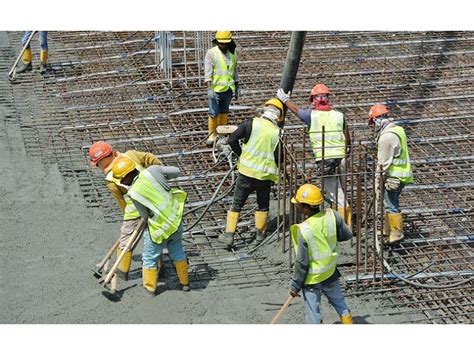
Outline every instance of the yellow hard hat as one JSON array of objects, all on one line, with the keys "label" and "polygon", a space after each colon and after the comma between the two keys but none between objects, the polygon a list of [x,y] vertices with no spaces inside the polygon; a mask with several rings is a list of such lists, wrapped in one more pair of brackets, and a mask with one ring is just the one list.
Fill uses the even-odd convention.
[{"label": "yellow hard hat", "polygon": [[295,196],[291,198],[291,203],[303,203],[307,204],[311,206],[316,206],[320,205],[323,201],[323,196],[319,188],[312,184],[305,184],[298,188]]},{"label": "yellow hard hat", "polygon": [[232,35],[230,31],[217,31],[215,35],[215,38],[218,42],[223,43],[230,43],[232,39]]},{"label": "yellow hard hat", "polygon": [[121,157],[117,159],[112,168],[112,173],[114,178],[120,180],[122,179],[128,174],[135,169],[135,163],[129,158],[125,156],[121,156]]},{"label": "yellow hard hat", "polygon": [[265,102],[265,106],[270,105],[272,105],[276,107],[280,110],[282,114],[285,112],[285,108],[282,102],[277,98],[272,98]]}]

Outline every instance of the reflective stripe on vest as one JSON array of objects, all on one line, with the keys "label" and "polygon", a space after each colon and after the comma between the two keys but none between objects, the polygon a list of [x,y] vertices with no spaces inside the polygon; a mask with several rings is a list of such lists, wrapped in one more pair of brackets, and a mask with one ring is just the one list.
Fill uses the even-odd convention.
[{"label": "reflective stripe on vest", "polygon": [[226,55],[222,53],[220,49],[216,46],[211,49],[213,53],[213,57],[215,60],[213,69],[212,82],[212,88],[216,93],[226,92],[230,88],[235,93],[235,85],[234,76],[236,64],[236,55],[228,51],[229,57],[227,65],[227,60]]},{"label": "reflective stripe on vest", "polygon": [[178,228],[181,223],[183,214],[184,204],[187,195],[184,191],[174,188],[167,190],[153,177],[149,171],[145,169],[140,173],[138,177],[132,185],[128,193],[132,199],[140,203],[150,210],[154,215],[147,220],[151,240],[156,243],[160,244],[174,233]]},{"label": "reflective stripe on vest", "polygon": [[344,123],[343,114],[340,112],[335,110],[325,111],[311,110],[311,121],[309,133],[311,145],[317,161],[322,160],[323,151],[322,150],[322,131],[324,125],[324,159],[337,158],[343,158],[345,155],[345,139],[343,127]]},{"label": "reflective stripe on vest", "polygon": [[[123,219],[124,221],[129,220],[135,219],[140,217],[139,211],[138,211],[130,198],[127,194],[123,194],[124,199],[126,204]],[[120,180],[113,178],[112,169],[107,174],[105,180],[112,182],[118,186],[122,187],[128,190],[128,187],[120,183]],[[125,153],[121,153],[117,152],[117,156],[114,160],[122,156],[125,156],[132,160],[135,164],[135,166],[138,171],[142,171],[144,169],[142,165],[137,161],[130,156]]]},{"label": "reflective stripe on vest", "polygon": [[401,182],[405,184],[409,184],[414,182],[413,173],[411,167],[408,149],[407,138],[405,132],[403,128],[399,126],[393,126],[383,131],[381,135],[388,133],[396,134],[400,140],[400,144],[401,150],[399,156],[394,158],[386,173],[387,177],[394,177],[398,178]]},{"label": "reflective stripe on vest", "polygon": [[275,160],[274,153],[279,141],[279,128],[269,120],[259,117],[254,117],[252,124],[252,131],[249,139],[247,143],[243,144],[241,153],[238,164],[238,169],[240,173],[249,177],[255,178],[259,180],[270,180],[276,183],[278,180],[278,169]]},{"label": "reflective stripe on vest", "polygon": [[295,249],[297,252],[298,234],[303,238],[308,246],[309,269],[305,279],[305,284],[314,284],[322,282],[331,276],[335,271],[337,260],[336,244],[337,240],[336,229],[336,219],[334,213],[331,209],[327,209],[316,214],[306,220],[302,223],[291,226],[290,230]]}]

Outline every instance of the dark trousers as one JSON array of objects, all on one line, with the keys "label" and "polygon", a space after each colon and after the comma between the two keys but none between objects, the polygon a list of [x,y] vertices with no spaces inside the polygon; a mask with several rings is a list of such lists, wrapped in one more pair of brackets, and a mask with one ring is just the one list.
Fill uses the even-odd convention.
[{"label": "dark trousers", "polygon": [[272,181],[268,180],[260,180],[243,175],[239,173],[236,183],[234,194],[234,198],[232,207],[232,211],[236,212],[240,212],[246,201],[248,197],[252,192],[256,191],[257,201],[259,211],[269,211],[269,204]]}]

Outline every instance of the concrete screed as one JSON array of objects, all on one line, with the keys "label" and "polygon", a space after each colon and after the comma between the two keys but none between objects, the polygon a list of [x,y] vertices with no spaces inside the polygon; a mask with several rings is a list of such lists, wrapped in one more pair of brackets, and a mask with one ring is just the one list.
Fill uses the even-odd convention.
[{"label": "concrete screed", "polygon": [[[0,323],[13,324],[37,323],[42,324],[100,323],[145,323],[268,324],[288,296],[288,277],[282,277],[282,281],[269,286],[240,289],[235,287],[217,288],[214,280],[205,287],[185,293],[178,289],[177,284],[165,285],[161,281],[158,286],[159,294],[154,298],[147,297],[141,286],[141,244],[137,249],[132,266],[131,281],[118,283],[118,301],[112,302],[102,294],[106,290],[98,284],[91,271],[118,236],[120,223],[106,223],[99,210],[88,208],[80,195],[78,183],[74,181],[64,180],[56,165],[43,165],[41,158],[26,156],[20,129],[21,117],[17,117],[4,105],[0,105],[0,153],[2,165],[0,190],[3,202],[0,207],[1,240]],[[347,302],[352,309],[355,323],[396,323],[407,319],[383,316],[383,306],[377,302],[348,297]],[[280,323],[304,323],[303,300],[299,297],[287,310],[280,319]],[[287,256],[281,255],[279,244],[271,243],[257,252],[276,260],[286,260]],[[336,313],[324,298],[322,309],[324,323],[329,324],[340,322]],[[5,32],[0,34],[0,46],[9,46]],[[2,75],[0,80],[7,81],[6,75]]]}]

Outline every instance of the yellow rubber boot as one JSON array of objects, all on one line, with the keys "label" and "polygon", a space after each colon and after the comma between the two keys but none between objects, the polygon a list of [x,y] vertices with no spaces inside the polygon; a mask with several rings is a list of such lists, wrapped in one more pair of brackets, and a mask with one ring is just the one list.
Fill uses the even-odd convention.
[{"label": "yellow rubber boot", "polygon": [[391,235],[391,230],[389,221],[388,217],[388,213],[385,213],[384,218],[383,235],[385,237],[389,237],[390,233]]},{"label": "yellow rubber boot", "polygon": [[22,56],[22,60],[25,64],[33,62],[32,61],[32,52],[29,48],[24,51]]},{"label": "yellow rubber boot", "polygon": [[22,60],[18,65],[16,69],[17,74],[32,70],[32,53],[31,49],[27,48],[23,53],[22,56]]},{"label": "yellow rubber boot", "polygon": [[348,205],[347,207],[338,207],[338,212],[350,229],[352,230],[352,216],[351,209]]},{"label": "yellow rubber boot", "polygon": [[156,268],[152,269],[148,269],[143,267],[142,269],[143,281],[143,285],[147,292],[152,295],[156,295],[155,294],[157,288],[158,278],[158,269]]},{"label": "yellow rubber boot", "polygon": [[340,317],[341,324],[353,324],[352,315],[350,312],[349,314],[341,316]]},{"label": "yellow rubber boot", "polygon": [[[128,278],[128,273],[130,269],[132,260],[132,253],[129,249],[129,251],[126,251],[124,256],[119,264],[117,269],[116,272],[117,277],[118,277],[123,280],[127,280]],[[122,251],[122,249],[118,248],[117,249],[117,258],[121,255]]]},{"label": "yellow rubber boot", "polygon": [[256,211],[255,214],[255,226],[257,231],[256,236],[256,240],[259,244],[260,243],[264,240],[266,234],[267,222],[269,212],[267,211]]},{"label": "yellow rubber boot", "polygon": [[217,137],[216,129],[218,125],[218,118],[216,117],[214,118],[210,116],[208,118],[208,130],[209,136],[206,142],[206,144],[208,147],[212,147]]},{"label": "yellow rubber boot", "polygon": [[403,217],[401,213],[391,213],[387,214],[390,227],[391,231],[389,238],[389,244],[394,244],[399,242],[404,238],[403,231]]},{"label": "yellow rubber boot", "polygon": [[218,240],[223,243],[227,244],[228,248],[229,247],[233,246],[234,234],[236,230],[237,224],[240,214],[240,212],[228,211],[227,215],[226,230],[224,234],[219,235]]},{"label": "yellow rubber boot", "polygon": [[48,51],[44,50],[41,50],[40,55],[40,62],[45,65],[46,65],[48,61]]},{"label": "yellow rubber boot", "polygon": [[217,126],[221,126],[229,124],[228,123],[228,114],[226,113],[222,113],[218,115],[217,120],[218,118],[218,122]]},{"label": "yellow rubber boot", "polygon": [[182,261],[177,261],[175,262],[175,266],[178,277],[179,280],[182,287],[183,291],[190,291],[189,281],[188,270],[188,265],[187,260],[180,260]]}]

